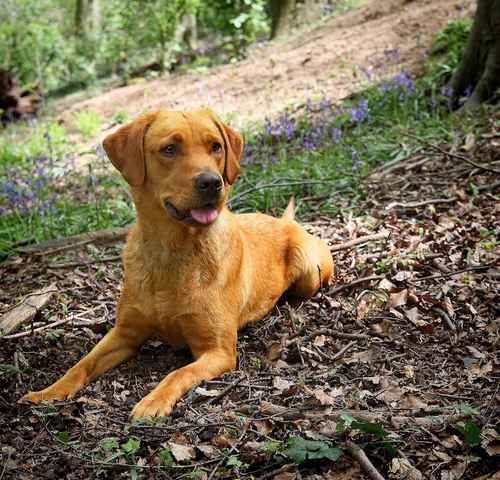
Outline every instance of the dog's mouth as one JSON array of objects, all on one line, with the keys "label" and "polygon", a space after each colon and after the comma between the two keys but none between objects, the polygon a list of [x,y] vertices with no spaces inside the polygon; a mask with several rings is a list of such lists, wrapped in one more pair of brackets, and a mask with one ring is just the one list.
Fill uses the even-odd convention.
[{"label": "dog's mouth", "polygon": [[164,205],[168,213],[175,219],[189,225],[210,225],[218,218],[219,214],[216,203],[214,201],[203,206],[182,211],[178,209],[170,201],[165,201]]}]

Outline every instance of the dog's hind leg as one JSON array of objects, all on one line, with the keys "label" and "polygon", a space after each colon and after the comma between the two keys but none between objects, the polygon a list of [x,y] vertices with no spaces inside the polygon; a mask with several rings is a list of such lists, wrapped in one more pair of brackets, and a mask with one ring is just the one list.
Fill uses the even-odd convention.
[{"label": "dog's hind leg", "polygon": [[99,343],[93,348],[91,352],[70,369],[64,376],[52,385],[43,390],[29,393],[22,397],[20,401],[38,403],[44,400],[63,400],[73,396],[88,383],[133,355],[138,348],[149,336],[149,332],[141,331],[131,327],[117,325],[111,329]]},{"label": "dog's hind leg", "polygon": [[294,239],[291,249],[289,270],[292,276],[293,282],[288,291],[292,296],[303,298],[308,298],[312,296],[323,286],[329,284],[334,273],[334,265],[331,253],[326,243],[320,239],[313,236],[302,230]]}]

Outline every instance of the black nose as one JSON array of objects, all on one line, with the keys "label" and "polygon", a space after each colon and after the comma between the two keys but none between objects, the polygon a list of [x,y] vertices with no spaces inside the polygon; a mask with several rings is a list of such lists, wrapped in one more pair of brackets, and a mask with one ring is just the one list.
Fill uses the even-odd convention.
[{"label": "black nose", "polygon": [[199,175],[195,178],[195,188],[199,193],[204,194],[214,194],[220,192],[222,189],[222,180],[220,176],[214,173],[206,172]]}]

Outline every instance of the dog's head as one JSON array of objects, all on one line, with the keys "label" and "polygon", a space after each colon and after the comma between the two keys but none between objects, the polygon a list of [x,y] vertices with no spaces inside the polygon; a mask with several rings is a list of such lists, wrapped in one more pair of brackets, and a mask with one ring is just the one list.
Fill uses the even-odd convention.
[{"label": "dog's head", "polygon": [[103,146],[110,160],[130,185],[136,204],[141,204],[142,208],[161,209],[169,218],[188,225],[201,226],[209,225],[215,221],[227,198],[230,185],[236,180],[240,169],[239,165],[243,149],[243,140],[239,133],[223,123],[207,108],[195,111],[185,112],[163,110],[146,114],[109,135],[103,140]]}]

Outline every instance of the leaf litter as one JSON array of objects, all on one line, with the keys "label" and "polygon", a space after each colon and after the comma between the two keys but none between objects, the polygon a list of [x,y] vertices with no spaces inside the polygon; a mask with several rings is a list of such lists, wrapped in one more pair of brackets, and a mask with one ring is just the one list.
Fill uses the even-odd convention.
[{"label": "leaf litter", "polygon": [[[54,478],[182,478],[187,472],[200,478],[366,478],[349,445],[358,444],[385,478],[494,479],[500,451],[499,419],[499,338],[498,301],[500,208],[497,176],[488,166],[500,160],[499,151],[492,143],[498,135],[499,116],[491,118],[490,133],[475,142],[466,139],[462,154],[480,158],[484,168],[473,166],[443,151],[430,150],[428,162],[405,161],[374,173],[365,186],[366,196],[356,214],[346,213],[333,218],[314,215],[306,227],[336,245],[367,235],[388,231],[391,235],[334,252],[338,275],[334,284],[296,307],[281,302],[265,319],[240,332],[238,369],[192,389],[177,405],[171,417],[163,421],[130,423],[130,409],[169,372],[191,361],[188,352],[176,353],[157,340],[143,346],[137,356],[90,384],[73,400],[32,407],[16,403],[24,392],[49,385],[84,355],[102,337],[113,322],[122,274],[119,262],[91,263],[96,254],[116,257],[123,245],[104,246],[97,250],[83,246],[49,260],[80,260],[83,265],[65,269],[48,268],[43,256],[17,256],[1,264],[0,308],[5,312],[31,292],[55,281],[60,295],[20,328],[21,337],[3,338],[0,353],[0,454],[5,478],[33,479]],[[65,323],[33,333],[35,329],[67,319]],[[456,198],[446,203],[426,203],[434,198]]]}]

